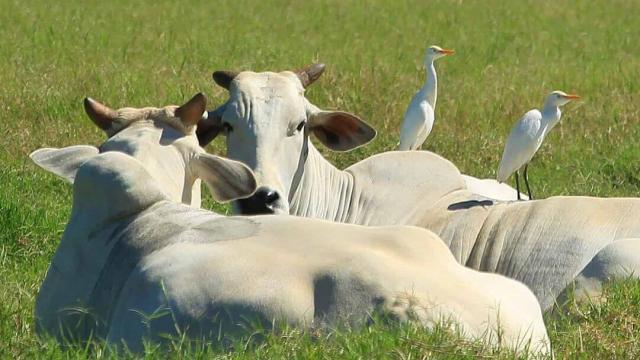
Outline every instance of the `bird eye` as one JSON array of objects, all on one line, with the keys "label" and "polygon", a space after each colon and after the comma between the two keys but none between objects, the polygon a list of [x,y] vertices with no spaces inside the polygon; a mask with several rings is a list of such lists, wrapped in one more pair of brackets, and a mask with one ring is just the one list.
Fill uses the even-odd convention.
[{"label": "bird eye", "polygon": [[297,125],[296,129],[299,133],[300,130],[301,132],[304,127],[306,123],[306,121],[304,120],[302,121]]},{"label": "bird eye", "polygon": [[222,125],[223,131],[226,133],[232,132],[233,128],[228,122],[224,122]]}]

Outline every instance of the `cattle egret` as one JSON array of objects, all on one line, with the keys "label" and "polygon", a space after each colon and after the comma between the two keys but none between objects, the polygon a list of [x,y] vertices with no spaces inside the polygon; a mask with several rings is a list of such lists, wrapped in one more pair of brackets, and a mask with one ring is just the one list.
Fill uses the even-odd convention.
[{"label": "cattle egret", "polygon": [[454,50],[444,49],[437,46],[432,46],[427,49],[425,57],[425,64],[427,71],[426,81],[424,85],[414,96],[408,108],[405,113],[401,129],[400,136],[399,150],[416,150],[420,148],[430,133],[432,129],[434,121],[434,114],[437,96],[437,77],[434,64],[435,60],[448,55],[454,54]]},{"label": "cattle egret", "polygon": [[502,183],[506,181],[515,171],[516,179],[517,200],[521,200],[519,185],[519,176],[518,171],[524,167],[524,179],[528,194],[529,199],[533,199],[528,180],[527,170],[528,164],[542,144],[544,138],[553,127],[560,121],[561,115],[560,107],[573,100],[580,99],[578,95],[567,94],[561,91],[554,91],[547,96],[542,112],[537,109],[530,110],[514,125],[508,138],[498,170],[497,175],[497,180]]}]

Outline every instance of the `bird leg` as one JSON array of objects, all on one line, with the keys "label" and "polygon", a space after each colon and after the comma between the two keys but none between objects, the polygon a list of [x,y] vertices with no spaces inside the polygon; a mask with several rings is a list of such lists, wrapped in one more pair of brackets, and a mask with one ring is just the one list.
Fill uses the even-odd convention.
[{"label": "bird leg", "polygon": [[517,199],[518,201],[522,200],[519,188],[519,174],[517,169],[515,172],[516,187],[517,193]]},{"label": "bird leg", "polygon": [[528,173],[527,175],[528,164],[526,164],[524,170],[524,177],[525,183],[527,190],[529,198],[529,200],[533,200],[533,198],[528,181]]}]

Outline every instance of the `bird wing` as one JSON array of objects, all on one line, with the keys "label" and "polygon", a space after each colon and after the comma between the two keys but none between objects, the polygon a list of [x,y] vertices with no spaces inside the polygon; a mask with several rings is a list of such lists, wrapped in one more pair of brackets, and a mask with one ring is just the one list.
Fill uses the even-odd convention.
[{"label": "bird wing", "polygon": [[526,113],[513,127],[507,140],[497,174],[497,180],[502,183],[517,170],[530,161],[537,149],[538,140],[541,123],[542,115],[539,110],[535,109]]},{"label": "bird wing", "polygon": [[426,100],[418,100],[416,95],[409,106],[405,114],[400,133],[400,141],[399,150],[413,150],[419,148],[426,139],[432,128],[434,120],[434,112],[432,107],[428,104]]}]

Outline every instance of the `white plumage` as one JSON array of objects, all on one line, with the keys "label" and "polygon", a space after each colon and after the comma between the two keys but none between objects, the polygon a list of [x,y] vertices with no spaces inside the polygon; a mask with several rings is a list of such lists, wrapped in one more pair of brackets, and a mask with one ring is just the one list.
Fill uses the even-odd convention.
[{"label": "white plumage", "polygon": [[439,58],[448,55],[453,54],[454,50],[444,49],[437,46],[432,46],[427,49],[425,57],[425,65],[427,69],[427,74],[425,84],[413,97],[405,113],[403,122],[401,127],[400,136],[399,150],[418,150],[422,145],[432,130],[435,117],[434,113],[437,96],[437,77],[434,65],[434,61]]},{"label": "white plumage", "polygon": [[553,91],[547,98],[542,112],[537,109],[530,110],[514,125],[507,140],[497,174],[497,180],[504,183],[515,171],[516,175],[516,186],[518,193],[518,199],[520,199],[519,183],[518,176],[518,170],[524,167],[524,178],[530,200],[532,198],[531,191],[528,183],[527,170],[527,166],[541,145],[546,135],[559,121],[561,117],[560,107],[572,100],[580,98],[576,95],[569,95],[561,91]]},{"label": "white plumage", "polygon": [[413,98],[405,114],[401,129],[399,150],[416,150],[420,148],[432,130],[435,116],[433,107],[424,98],[420,90]]},{"label": "white plumage", "polygon": [[512,174],[530,161],[539,148],[543,141],[546,129],[542,127],[542,114],[538,109],[534,109],[527,112],[514,126],[507,141],[499,167],[497,175],[497,179],[500,183],[506,181]]}]

